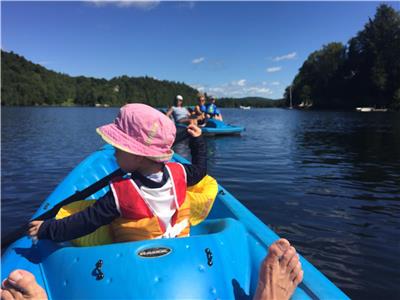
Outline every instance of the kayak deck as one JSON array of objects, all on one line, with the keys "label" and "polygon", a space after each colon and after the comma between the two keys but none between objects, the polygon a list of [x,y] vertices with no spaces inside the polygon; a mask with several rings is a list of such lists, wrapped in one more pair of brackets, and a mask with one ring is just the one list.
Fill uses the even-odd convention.
[{"label": "kayak deck", "polygon": [[[130,299],[157,298],[191,298],[195,295],[200,299],[218,298],[227,299],[232,299],[234,295],[233,281],[248,291],[250,283],[250,271],[249,264],[243,265],[243,261],[249,262],[249,252],[246,246],[246,235],[244,227],[238,222],[232,219],[206,221],[192,230],[192,237],[188,238],[153,240],[123,243],[92,247],[74,247],[67,243],[56,244],[49,241],[40,242],[36,247],[30,249],[29,240],[26,244],[27,248],[22,245],[14,248],[15,253],[32,263],[40,264],[36,271],[35,277],[43,277],[43,284],[51,298],[57,299],[120,298]],[[159,257],[148,258],[137,255],[142,251],[147,249],[167,249],[171,251],[167,254]],[[229,251],[237,247],[235,238],[238,234],[242,236],[244,244],[236,251]],[[101,259],[102,263],[101,272],[105,278],[98,280],[96,265]],[[205,249],[209,249],[212,256],[210,260]],[[221,262],[220,257],[225,258]]]}]

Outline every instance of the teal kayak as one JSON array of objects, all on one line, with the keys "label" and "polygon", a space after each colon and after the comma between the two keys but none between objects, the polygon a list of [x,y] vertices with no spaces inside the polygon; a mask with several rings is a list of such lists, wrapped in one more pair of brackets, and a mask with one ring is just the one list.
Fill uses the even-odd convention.
[{"label": "teal kayak", "polygon": [[[238,126],[227,124],[225,122],[213,119],[210,119],[204,127],[201,127],[203,135],[209,136],[222,135],[231,135],[240,134],[245,128],[241,126]],[[177,123],[177,127],[185,127],[188,125]]]},{"label": "teal kayak", "polygon": [[[235,135],[240,134],[246,129],[242,126],[239,126],[228,124],[222,121],[214,119],[209,119],[204,127],[201,127],[202,131],[202,134],[207,136],[224,135]],[[188,124],[184,124],[175,122],[176,126],[179,128],[186,128]],[[159,110],[165,114],[166,113],[168,109],[166,108],[159,108]],[[193,111],[193,107],[191,107],[192,109]]]},{"label": "teal kayak", "polygon": [[[264,224],[223,187],[219,186],[217,197],[210,213],[205,221],[192,228],[190,237],[129,242],[87,247],[77,247],[68,242],[58,243],[48,240],[40,240],[35,244],[27,237],[22,237],[8,247],[2,257],[2,280],[13,270],[19,268],[32,272],[41,286],[45,288],[50,299],[151,299],[233,299],[254,297],[260,264],[265,256],[268,248],[278,237],[271,229]],[[39,216],[76,191],[83,189],[116,170],[118,167],[115,161],[113,147],[107,145],[92,154],[71,171],[42,204],[32,218]],[[304,279],[295,292],[292,299],[349,299],[344,293],[304,258],[300,257],[304,273]],[[108,192],[107,186],[90,197],[96,199]],[[173,161],[187,162],[180,156],[175,154]]]}]

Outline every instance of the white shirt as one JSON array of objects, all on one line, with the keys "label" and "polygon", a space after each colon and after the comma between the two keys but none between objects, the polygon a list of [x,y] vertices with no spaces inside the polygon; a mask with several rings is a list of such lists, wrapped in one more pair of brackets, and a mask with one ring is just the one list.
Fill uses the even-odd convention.
[{"label": "white shirt", "polygon": [[173,116],[176,122],[180,120],[188,117],[189,113],[189,111],[184,107],[172,107],[173,111]]},{"label": "white shirt", "polygon": [[[175,199],[174,189],[173,184],[170,177],[162,187],[158,188],[150,188],[143,185],[140,188],[140,193],[145,202],[155,216],[157,216],[161,222],[165,225],[165,233],[157,238],[170,238],[175,237],[183,230],[189,225],[189,221],[186,219],[178,223],[173,226],[171,224],[171,217],[175,214],[177,207],[177,199]],[[145,176],[149,179],[156,182],[161,182],[163,178],[163,172],[159,172]]]},{"label": "white shirt", "polygon": [[[169,178],[163,186],[159,188],[149,188],[143,185],[140,188],[143,197],[146,203],[154,214],[162,221],[166,228],[170,225],[170,221],[176,210],[176,205],[175,205],[173,188],[171,179]],[[162,172],[161,177],[162,179]]]}]

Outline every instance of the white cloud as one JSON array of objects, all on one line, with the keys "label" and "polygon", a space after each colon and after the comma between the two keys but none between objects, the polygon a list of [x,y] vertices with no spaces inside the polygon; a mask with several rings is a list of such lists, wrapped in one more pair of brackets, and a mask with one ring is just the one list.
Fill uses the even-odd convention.
[{"label": "white cloud", "polygon": [[220,94],[225,92],[223,91],[225,91],[223,87],[210,87],[208,90],[210,93],[215,95],[216,94]]},{"label": "white cloud", "polygon": [[203,57],[198,57],[200,58],[196,58],[192,60],[192,64],[199,64],[205,61],[205,58]]},{"label": "white cloud", "polygon": [[275,72],[277,72],[281,70],[283,68],[279,66],[277,67],[271,67],[266,69],[266,71],[270,73]]},{"label": "white cloud", "polygon": [[201,92],[204,92],[205,88],[203,85],[199,84],[191,84],[191,86]]},{"label": "white cloud", "polygon": [[202,57],[193,58],[191,62],[194,65],[204,65],[204,68],[209,71],[218,71],[223,70],[225,69],[225,65],[224,61],[220,60],[216,60],[211,58],[206,57],[208,58],[202,56]]},{"label": "white cloud", "polygon": [[232,84],[233,85],[241,86],[242,87],[246,85],[246,79],[241,79],[237,81],[233,81]]},{"label": "white cloud", "polygon": [[88,2],[98,7],[101,7],[109,5],[115,5],[115,6],[123,8],[130,7],[136,8],[144,10],[149,10],[153,9],[159,5],[160,1],[147,0],[127,1],[129,0],[115,1],[106,1],[90,0],[86,2]]},{"label": "white cloud", "polygon": [[244,91],[250,94],[269,94],[271,93],[271,89],[263,87],[253,86],[254,87],[245,88]]},{"label": "white cloud", "polygon": [[198,84],[191,84],[191,86],[201,91],[214,96],[219,97],[235,97],[237,98],[251,96],[265,97],[269,97],[273,92],[271,89],[266,87],[261,84],[250,84],[244,79],[240,80],[213,86]]},{"label": "white cloud", "polygon": [[246,84],[246,80],[244,79],[242,79],[238,81],[238,85],[241,86],[245,86]]},{"label": "white cloud", "polygon": [[275,61],[288,60],[296,58],[297,54],[296,52],[291,52],[293,53],[285,54],[287,55],[278,56],[273,59]]},{"label": "white cloud", "polygon": [[271,81],[271,85],[275,85],[276,86],[280,85],[280,82],[276,81],[272,82]]}]

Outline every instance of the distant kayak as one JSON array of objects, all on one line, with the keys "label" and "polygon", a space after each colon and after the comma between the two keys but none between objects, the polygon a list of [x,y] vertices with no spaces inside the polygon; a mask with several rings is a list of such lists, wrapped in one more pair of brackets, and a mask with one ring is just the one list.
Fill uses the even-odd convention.
[{"label": "distant kayak", "polygon": [[[237,126],[229,124],[226,124],[225,122],[214,119],[209,119],[207,123],[204,127],[201,127],[203,135],[209,136],[222,135],[232,135],[241,134],[241,132],[245,130],[245,128],[241,126]],[[175,122],[175,123],[177,127],[186,128],[187,124]],[[160,112],[166,113],[168,109],[166,108],[159,108]]]},{"label": "distant kayak", "polygon": [[[271,229],[264,224],[223,187],[218,186],[218,193],[213,206],[205,221],[191,228],[190,237],[138,241],[81,247],[77,247],[69,242],[59,243],[48,240],[40,240],[35,246],[25,235],[9,246],[2,257],[1,275],[3,280],[13,269],[20,268],[32,272],[40,285],[46,289],[49,299],[225,299],[250,299],[254,296],[261,262],[265,257],[268,247],[279,238]],[[114,156],[114,148],[107,145],[92,154],[78,165],[59,185],[42,204],[33,218],[49,210],[77,190],[81,190],[118,169]],[[295,292],[291,299],[348,299],[346,295],[304,258],[300,257],[305,278]],[[92,198],[98,198],[108,191],[108,186],[94,194]],[[173,161],[188,163],[182,156],[175,155]]]},{"label": "distant kayak", "polygon": [[[205,127],[201,127],[202,131],[203,134],[208,136],[221,135],[231,135],[240,134],[245,128],[241,126],[238,126],[227,124],[225,122],[213,119],[209,119]],[[186,124],[182,124],[176,123],[177,128],[178,127],[187,127],[187,125]]]}]

